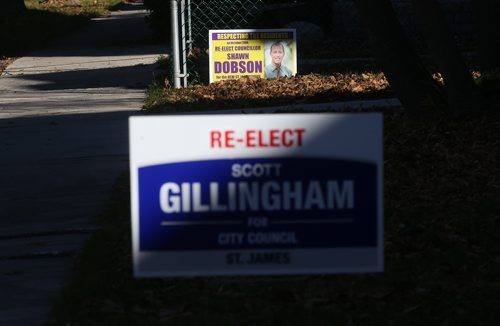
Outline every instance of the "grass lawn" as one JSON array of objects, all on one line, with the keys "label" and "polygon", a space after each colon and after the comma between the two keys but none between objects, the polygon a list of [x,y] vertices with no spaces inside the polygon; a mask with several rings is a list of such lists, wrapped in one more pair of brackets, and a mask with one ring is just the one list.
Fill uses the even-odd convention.
[{"label": "grass lawn", "polygon": [[500,167],[500,114],[490,112],[452,118],[438,115],[423,121],[412,121],[402,112],[387,112],[384,117],[385,269],[383,274],[371,274],[264,277],[201,277],[182,279],[133,279],[132,270],[128,176],[124,175],[116,184],[112,203],[102,218],[102,227],[76,261],[73,280],[56,307],[50,325],[375,325],[496,325],[500,318]]}]

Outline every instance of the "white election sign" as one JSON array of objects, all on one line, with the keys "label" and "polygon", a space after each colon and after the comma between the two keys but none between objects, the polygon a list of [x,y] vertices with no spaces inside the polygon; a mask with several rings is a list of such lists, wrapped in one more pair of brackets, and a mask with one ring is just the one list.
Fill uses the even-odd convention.
[{"label": "white election sign", "polygon": [[383,218],[382,181],[383,159],[382,115],[377,113],[337,114],[287,114],[130,117],[130,152],[133,252],[135,277],[146,277],[213,275],[305,274],[314,273],[383,272]]}]

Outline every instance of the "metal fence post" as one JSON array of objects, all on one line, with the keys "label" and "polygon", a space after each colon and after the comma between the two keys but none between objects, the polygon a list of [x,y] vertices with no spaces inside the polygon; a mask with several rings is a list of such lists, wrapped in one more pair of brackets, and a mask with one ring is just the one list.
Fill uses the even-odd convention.
[{"label": "metal fence post", "polygon": [[193,50],[192,45],[193,42],[192,37],[192,31],[191,12],[191,0],[187,0],[187,5],[188,23],[188,39],[186,43],[188,44],[188,51],[190,52]]},{"label": "metal fence post", "polygon": [[180,60],[179,37],[179,33],[178,10],[178,5],[177,0],[171,0],[171,13],[172,33],[171,40],[172,44],[173,58],[173,70],[174,88],[181,88],[181,83]]},{"label": "metal fence post", "polygon": [[180,9],[181,17],[181,46],[180,44],[182,55],[182,76],[181,74],[182,79],[182,83],[183,87],[187,87],[187,79],[188,75],[187,58],[186,35],[186,2],[185,0],[181,0],[181,11]]}]

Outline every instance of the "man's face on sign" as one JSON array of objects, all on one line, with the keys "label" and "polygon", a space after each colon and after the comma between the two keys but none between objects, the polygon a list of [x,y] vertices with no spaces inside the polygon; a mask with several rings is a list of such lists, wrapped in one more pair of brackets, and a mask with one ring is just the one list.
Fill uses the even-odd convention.
[{"label": "man's face on sign", "polygon": [[275,45],[271,47],[271,55],[272,63],[276,66],[280,66],[282,62],[284,55],[284,51],[283,46],[277,45]]}]

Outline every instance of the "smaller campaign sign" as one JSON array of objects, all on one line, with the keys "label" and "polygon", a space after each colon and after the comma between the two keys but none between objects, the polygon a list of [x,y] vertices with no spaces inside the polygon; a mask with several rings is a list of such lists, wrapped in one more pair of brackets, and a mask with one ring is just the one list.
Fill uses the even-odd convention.
[{"label": "smaller campaign sign", "polygon": [[295,75],[297,71],[296,29],[253,29],[251,30],[209,30],[210,82],[239,79],[244,76],[259,78],[267,78],[290,77]]},{"label": "smaller campaign sign", "polygon": [[293,114],[130,117],[130,155],[133,251],[135,277],[193,276],[198,275],[240,275],[378,272],[383,270],[382,131],[382,115],[377,113]]}]

